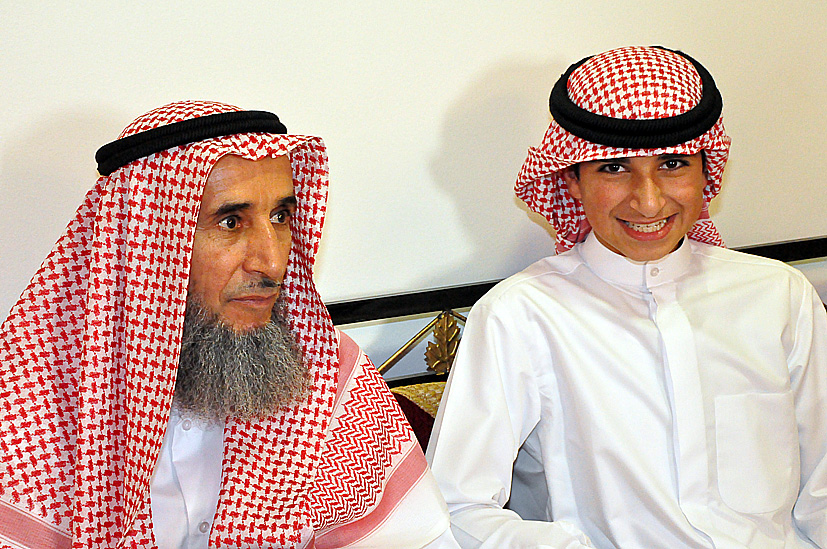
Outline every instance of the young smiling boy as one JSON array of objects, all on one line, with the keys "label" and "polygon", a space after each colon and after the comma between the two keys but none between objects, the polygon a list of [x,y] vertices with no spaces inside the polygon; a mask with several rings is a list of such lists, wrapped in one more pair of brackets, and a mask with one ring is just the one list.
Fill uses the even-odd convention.
[{"label": "young smiling boy", "polygon": [[540,148],[531,149],[516,184],[517,195],[555,226],[558,252],[499,284],[472,309],[427,455],[449,506],[455,536],[463,547],[750,548],[827,546],[827,317],[816,292],[799,272],[781,263],[727,250],[707,213],[708,203],[719,191],[730,142],[723,127],[721,97],[708,71],[685,54],[657,47],[627,47],[599,54],[572,65],[551,91],[550,106],[553,119]]}]

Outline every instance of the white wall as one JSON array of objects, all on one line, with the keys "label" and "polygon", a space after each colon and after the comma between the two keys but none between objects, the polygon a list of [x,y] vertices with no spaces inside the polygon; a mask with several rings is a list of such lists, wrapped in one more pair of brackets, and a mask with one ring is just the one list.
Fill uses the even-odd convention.
[{"label": "white wall", "polygon": [[332,183],[327,224],[316,276],[324,299],[331,301],[503,278],[551,251],[553,243],[544,224],[514,200],[511,188],[527,147],[538,143],[548,122],[547,98],[551,85],[569,64],[589,54],[625,44],[661,44],[686,51],[710,68],[724,94],[727,126],[735,141],[724,192],[712,212],[730,245],[739,246],[827,234],[827,191],[821,159],[826,148],[827,56],[822,30],[827,22],[827,3],[793,0],[784,2],[580,1],[442,2],[347,1],[329,2],[131,2],[93,0],[81,3],[58,2],[0,3],[0,99],[0,209],[5,221],[0,232],[0,319],[5,316],[95,179],[94,152],[139,114],[168,102],[186,98],[213,99],[276,112],[293,132],[322,135],[329,147]]}]

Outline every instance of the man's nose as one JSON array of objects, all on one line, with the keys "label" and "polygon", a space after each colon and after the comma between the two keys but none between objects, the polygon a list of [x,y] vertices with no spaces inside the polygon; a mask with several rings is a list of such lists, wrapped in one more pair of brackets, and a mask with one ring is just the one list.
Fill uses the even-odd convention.
[{"label": "man's nose", "polygon": [[271,223],[268,222],[252,229],[248,236],[247,255],[245,259],[245,270],[252,273],[256,273],[279,282],[282,280],[286,267],[290,246],[290,231],[278,231]]},{"label": "man's nose", "polygon": [[649,174],[642,174],[635,177],[633,185],[631,207],[647,218],[655,217],[662,209],[665,204],[665,200],[660,186],[655,178]]}]

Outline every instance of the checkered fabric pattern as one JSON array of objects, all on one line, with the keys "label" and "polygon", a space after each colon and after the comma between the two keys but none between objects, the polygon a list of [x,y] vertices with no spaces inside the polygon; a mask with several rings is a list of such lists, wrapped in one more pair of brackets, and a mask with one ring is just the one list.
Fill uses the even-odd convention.
[{"label": "checkered fabric pattern", "polygon": [[[4,457],[0,477],[0,504],[20,510],[70,537],[72,547],[153,547],[148,487],[167,423],[174,386],[186,300],[190,255],[203,185],[215,162],[228,153],[251,159],[289,154],[292,162],[298,207],[293,223],[293,243],[284,287],[289,319],[311,369],[314,387],[309,397],[266,421],[248,423],[231,420],[226,429],[224,480],[210,545],[240,547],[292,547],[312,527],[307,495],[333,408],[338,367],[337,340],[331,321],[310,276],[323,224],[328,181],[327,157],[323,141],[315,137],[248,133],[206,140],[163,151],[135,161],[98,180],[67,229],[3,324],[0,336],[0,452]],[[124,130],[123,136],[194,117],[240,109],[220,103],[189,101],[168,105],[145,114]]]},{"label": "checkered fabric pattern", "polygon": [[[687,234],[688,238],[723,247],[723,240],[709,217],[707,204],[718,194],[731,140],[727,137],[721,116],[711,129],[697,138],[673,147],[653,149],[635,149],[610,147],[590,142],[573,135],[552,120],[540,146],[530,149],[515,184],[515,192],[532,210],[544,216],[556,230],[556,247],[559,254],[584,240],[591,229],[579,202],[569,194],[563,176],[563,170],[575,164],[599,159],[677,154],[694,154],[702,150],[706,151],[708,183],[704,191],[705,204],[699,220]],[[592,57],[573,72],[567,83],[569,98],[578,106],[593,113],[614,118],[647,120],[672,117],[690,110],[699,102],[702,94],[701,80],[694,66],[683,56],[661,48],[632,46],[616,49]]]}]

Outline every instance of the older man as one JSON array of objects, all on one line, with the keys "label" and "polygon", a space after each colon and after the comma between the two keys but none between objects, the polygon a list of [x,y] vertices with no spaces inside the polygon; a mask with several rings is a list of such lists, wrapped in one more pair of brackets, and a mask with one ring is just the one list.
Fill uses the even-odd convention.
[{"label": "older man", "polygon": [[730,142],[722,127],[722,100],[711,76],[698,62],[681,53],[655,47],[626,47],[600,54],[573,65],[554,86],[550,100],[553,120],[540,148],[531,150],[517,181],[517,194],[555,226],[559,255],[542,260],[497,286],[472,309],[437,422],[428,457],[448,503],[456,538],[464,547],[750,548],[827,546],[827,320],[815,291],[798,271],[776,262],[726,250],[706,211],[708,203],[718,192]]},{"label": "older man", "polygon": [[0,542],[7,547],[391,547],[454,546],[443,502],[412,433],[378,374],[356,345],[333,327],[310,275],[325,213],[327,163],[324,145],[319,138],[290,135],[275,115],[211,102],[190,101],[163,106],[137,119],[113,142],[98,151],[100,179],[4,324],[0,341],[0,422],[0,451],[4,457],[0,478]]}]

